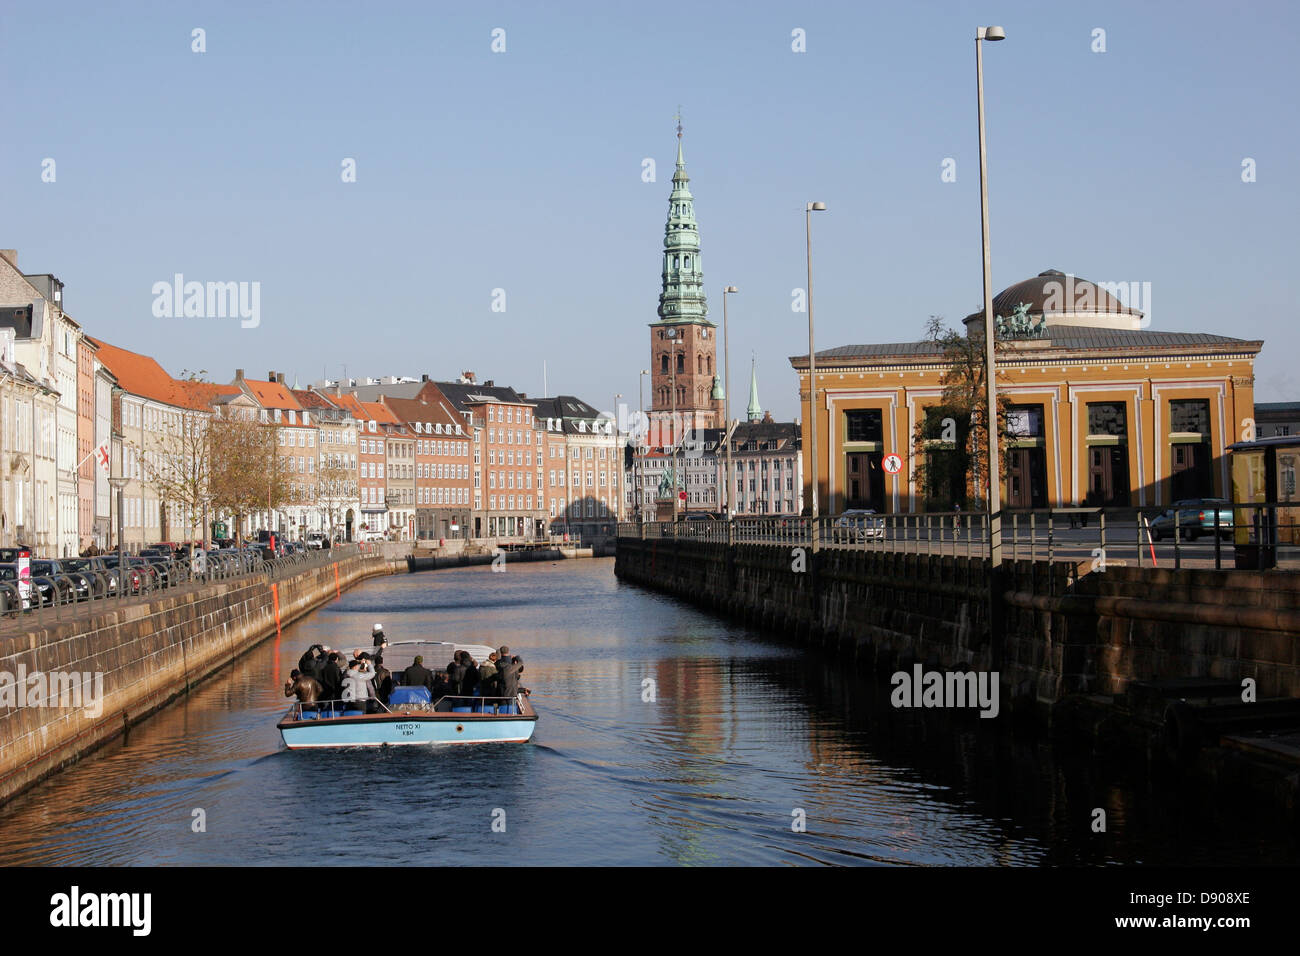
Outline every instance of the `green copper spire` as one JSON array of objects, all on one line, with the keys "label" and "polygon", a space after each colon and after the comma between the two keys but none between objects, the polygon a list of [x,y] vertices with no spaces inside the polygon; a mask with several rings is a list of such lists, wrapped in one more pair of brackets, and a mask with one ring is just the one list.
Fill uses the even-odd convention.
[{"label": "green copper spire", "polygon": [[707,322],[707,305],[704,293],[698,229],[682,151],[682,129],[679,113],[677,127],[678,149],[665,233],[661,293],[658,314],[662,323]]},{"label": "green copper spire", "polygon": [[749,403],[747,409],[747,417],[749,422],[756,422],[762,420],[763,412],[759,402],[757,381],[756,378],[756,359],[752,357],[751,364],[751,381]]}]

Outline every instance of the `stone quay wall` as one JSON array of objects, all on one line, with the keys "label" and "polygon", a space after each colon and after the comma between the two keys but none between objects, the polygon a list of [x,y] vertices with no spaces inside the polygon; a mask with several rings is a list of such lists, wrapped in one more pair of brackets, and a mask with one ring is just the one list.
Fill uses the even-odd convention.
[{"label": "stone quay wall", "polygon": [[[745,622],[852,658],[860,668],[887,673],[921,664],[927,669],[996,671],[1014,706],[1053,707],[1073,695],[1123,695],[1133,682],[1185,678],[1256,679],[1259,698],[1300,697],[1300,573],[1160,569],[1037,561],[1011,561],[1000,573],[997,603],[992,602],[988,559],[864,549],[809,549],[787,546],[622,537],[618,543],[616,573],[621,580],[662,591]],[[990,638],[989,614],[997,615],[996,638]]]},{"label": "stone quay wall", "polygon": [[104,610],[69,621],[52,621],[28,632],[0,637],[0,803],[120,734],[287,625],[367,577],[392,573],[392,566],[383,556],[371,553],[297,569],[293,567],[183,588],[137,603],[104,602]]}]

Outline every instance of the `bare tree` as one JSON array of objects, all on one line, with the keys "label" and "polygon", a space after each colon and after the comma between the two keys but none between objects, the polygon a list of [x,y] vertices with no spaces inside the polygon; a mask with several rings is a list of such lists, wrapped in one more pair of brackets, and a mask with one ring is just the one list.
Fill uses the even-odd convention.
[{"label": "bare tree", "polygon": [[[914,473],[928,507],[937,506],[945,510],[954,503],[976,511],[983,507],[987,492],[988,458],[986,364],[983,336],[963,334],[947,326],[941,316],[931,316],[926,325],[926,339],[941,350],[946,370],[940,380],[943,390],[939,403],[929,408],[913,430]],[[1007,399],[999,392],[997,403],[997,427],[999,435],[999,473],[1005,479],[1011,436],[1007,428]],[[995,350],[1002,351],[1003,346],[995,341]]]}]

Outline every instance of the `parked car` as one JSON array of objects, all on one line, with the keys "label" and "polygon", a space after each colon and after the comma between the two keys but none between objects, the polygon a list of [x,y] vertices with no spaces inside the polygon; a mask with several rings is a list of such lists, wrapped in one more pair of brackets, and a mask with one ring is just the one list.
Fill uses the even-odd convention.
[{"label": "parked car", "polygon": [[25,551],[29,557],[34,557],[36,552],[34,548],[19,545],[19,546],[0,548],[0,563],[12,563],[17,561],[21,552]]},{"label": "parked car", "polygon": [[305,544],[308,549],[315,550],[326,549],[330,547],[328,536],[322,532],[311,532],[307,535]]},{"label": "parked car", "polygon": [[[131,567],[131,560],[128,555],[126,563],[126,569],[125,583],[122,590],[124,594],[140,593],[146,584],[146,575]],[[110,553],[99,558],[112,576],[111,586],[115,595],[117,592],[117,583],[120,576],[118,566],[117,555]]]},{"label": "parked car", "polygon": [[58,603],[70,603],[74,601],[88,600],[90,595],[89,583],[85,577],[68,575],[58,561],[46,559],[39,559],[31,561],[31,574],[33,579],[46,578],[54,582]]},{"label": "parked car", "polygon": [[1155,540],[1174,537],[1175,514],[1177,514],[1180,538],[1193,541],[1201,534],[1213,535],[1215,530],[1215,515],[1218,514],[1218,528],[1221,537],[1230,538],[1233,531],[1233,514],[1229,500],[1218,498],[1202,498],[1177,501],[1167,510],[1148,520],[1151,536]]},{"label": "parked car", "polygon": [[157,571],[159,587],[168,587],[180,582],[186,577],[183,566],[176,564],[174,552],[167,548],[149,548],[141,551],[138,557],[153,567]]},{"label": "parked car", "polygon": [[[0,608],[5,612],[17,612],[19,600],[24,611],[30,609],[33,605],[31,598],[16,597],[9,587],[0,588]],[[14,590],[18,590],[18,569],[16,563],[0,563],[0,583],[12,586]],[[33,582],[33,591],[37,590],[39,586]],[[48,589],[49,584],[43,586]]]},{"label": "parked car", "polygon": [[[98,599],[104,597],[109,591],[108,579],[110,574],[99,558],[92,557],[88,558],[73,558],[61,559],[57,562],[65,573],[86,583],[85,594]],[[87,597],[79,597],[80,601]]]},{"label": "parked car", "polygon": [[885,519],[873,509],[850,509],[843,512],[834,523],[833,528],[842,535],[857,541],[872,539],[883,539],[885,535]]}]

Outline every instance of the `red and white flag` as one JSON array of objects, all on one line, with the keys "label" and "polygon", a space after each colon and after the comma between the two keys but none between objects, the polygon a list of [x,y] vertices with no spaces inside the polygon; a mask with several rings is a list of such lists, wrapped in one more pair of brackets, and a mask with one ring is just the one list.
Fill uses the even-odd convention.
[{"label": "red and white flag", "polygon": [[109,448],[107,443],[105,443],[95,449],[94,453],[97,461],[101,468],[107,473],[110,471],[110,461]]}]

